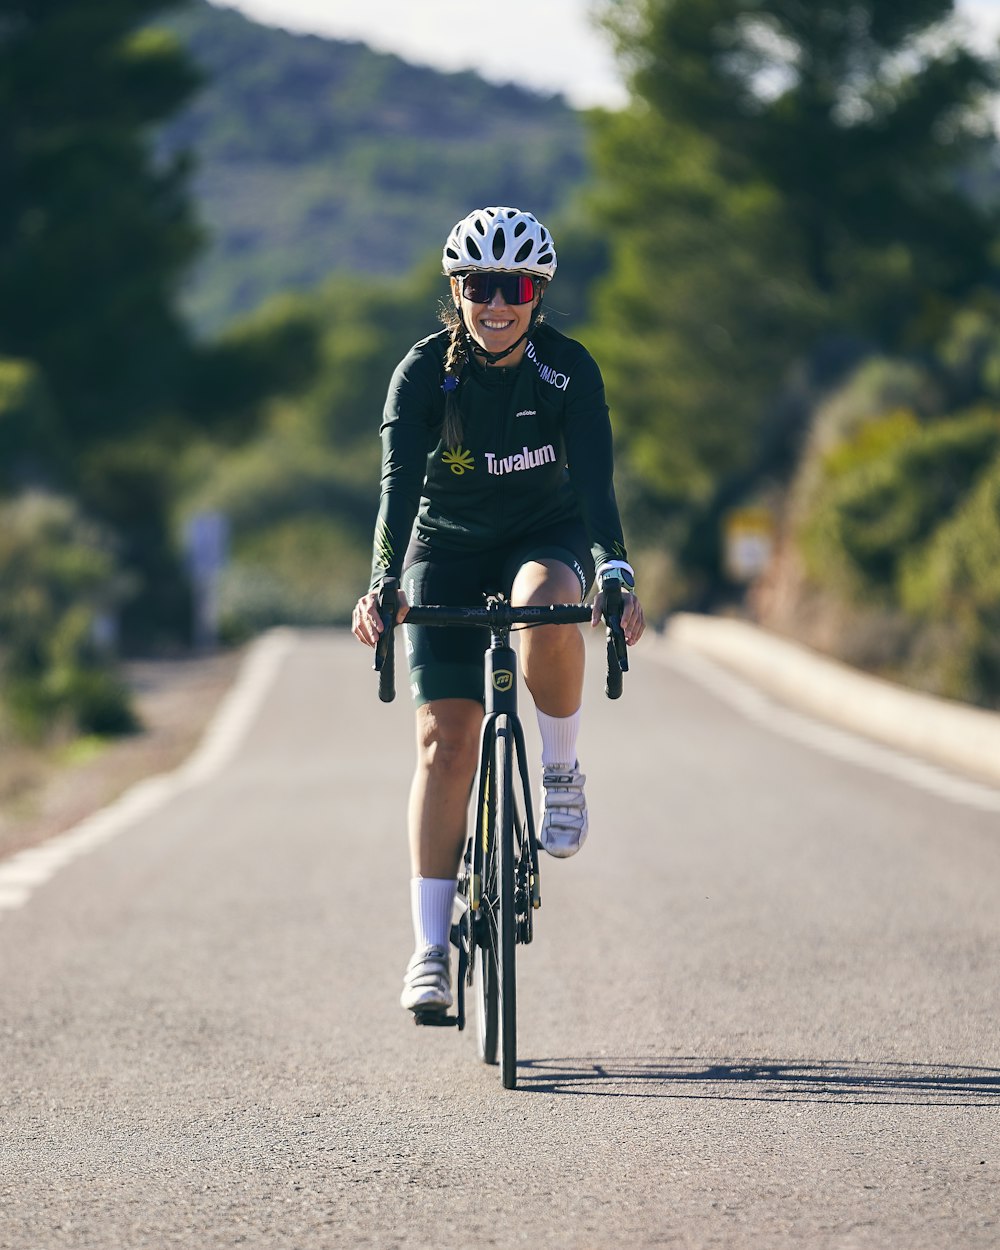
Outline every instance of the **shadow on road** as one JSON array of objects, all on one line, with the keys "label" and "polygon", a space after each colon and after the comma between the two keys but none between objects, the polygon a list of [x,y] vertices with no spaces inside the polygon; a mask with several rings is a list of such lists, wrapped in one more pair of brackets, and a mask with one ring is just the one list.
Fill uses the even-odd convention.
[{"label": "shadow on road", "polygon": [[518,1066],[518,1087],[528,1092],[593,1096],[890,1105],[954,1106],[1000,1106],[1000,1070],[962,1065],[939,1065],[860,1060],[822,1061],[677,1056],[666,1058],[558,1058],[521,1061]]}]

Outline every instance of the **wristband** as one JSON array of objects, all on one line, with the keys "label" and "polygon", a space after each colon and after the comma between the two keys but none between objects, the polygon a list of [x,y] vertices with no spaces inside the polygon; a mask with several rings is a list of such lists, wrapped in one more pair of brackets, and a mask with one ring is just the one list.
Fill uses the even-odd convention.
[{"label": "wristband", "polygon": [[624,562],[615,562],[603,565],[598,572],[599,581],[603,588],[604,579],[612,579],[620,582],[623,589],[635,593],[635,579],[633,569]]}]

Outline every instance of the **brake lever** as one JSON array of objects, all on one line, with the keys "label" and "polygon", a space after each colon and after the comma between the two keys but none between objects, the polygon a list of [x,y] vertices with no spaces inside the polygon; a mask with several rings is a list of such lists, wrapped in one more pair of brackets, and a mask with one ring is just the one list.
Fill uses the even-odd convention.
[{"label": "brake lever", "polygon": [[602,584],[601,591],[604,595],[603,615],[607,626],[607,675],[605,692],[609,699],[618,699],[622,692],[622,674],[628,671],[628,659],[624,634],[621,626],[622,596],[620,581],[609,579],[606,586]]},{"label": "brake lever", "polygon": [[609,579],[606,585],[601,587],[605,597],[605,615],[608,642],[613,645],[616,657],[622,672],[629,672],[628,648],[621,622],[623,606],[621,583],[616,579]]}]

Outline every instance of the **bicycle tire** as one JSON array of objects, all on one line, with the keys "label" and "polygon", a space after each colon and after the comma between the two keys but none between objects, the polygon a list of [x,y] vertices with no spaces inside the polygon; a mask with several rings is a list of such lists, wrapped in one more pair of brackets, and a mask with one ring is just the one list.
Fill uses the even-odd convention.
[{"label": "bicycle tire", "polygon": [[508,716],[497,716],[494,757],[496,784],[495,821],[500,865],[499,880],[500,890],[498,960],[499,971],[498,998],[498,1025],[501,1077],[502,1084],[508,1090],[516,1087],[517,1044],[516,1037],[516,948],[514,814],[512,765],[513,735]]},{"label": "bicycle tire", "polygon": [[485,775],[477,818],[479,825],[478,834],[473,851],[473,871],[479,874],[480,898],[478,912],[472,926],[480,956],[477,1001],[477,1026],[479,1053],[483,1062],[492,1065],[497,1063],[498,1031],[499,939],[498,926],[499,892],[499,859],[495,834],[495,801],[496,779],[492,744],[485,757]]},{"label": "bicycle tire", "polygon": [[498,972],[495,946],[481,948],[479,995],[477,999],[477,1018],[480,1058],[486,1063],[492,1065],[497,1064],[498,1036]]}]

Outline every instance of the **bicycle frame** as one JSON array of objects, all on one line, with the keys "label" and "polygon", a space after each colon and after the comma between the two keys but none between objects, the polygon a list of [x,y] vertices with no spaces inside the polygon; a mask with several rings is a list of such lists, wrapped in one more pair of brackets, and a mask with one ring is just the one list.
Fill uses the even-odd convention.
[{"label": "bicycle frame", "polygon": [[479,777],[485,777],[485,766],[493,744],[496,719],[502,715],[508,715],[514,736],[513,753],[516,758],[525,802],[524,822],[531,854],[534,883],[532,899],[535,909],[541,904],[537,892],[538,870],[537,847],[530,793],[530,785],[523,728],[517,713],[517,655],[509,641],[510,627],[503,625],[491,626],[491,641],[484,658],[484,718],[480,736]]}]

